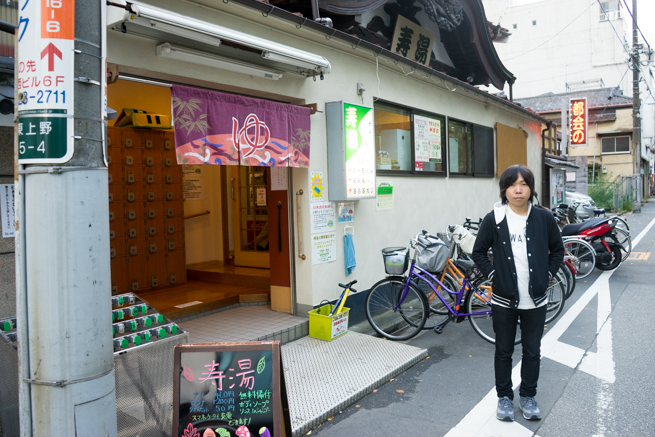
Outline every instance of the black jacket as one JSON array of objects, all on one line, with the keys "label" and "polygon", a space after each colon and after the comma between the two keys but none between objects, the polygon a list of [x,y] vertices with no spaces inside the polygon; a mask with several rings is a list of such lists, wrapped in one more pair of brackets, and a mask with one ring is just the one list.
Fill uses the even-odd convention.
[{"label": "black jacket", "polygon": [[[472,258],[484,276],[493,280],[492,301],[514,309],[518,306],[519,296],[515,265],[505,211],[509,206],[499,204],[494,205],[494,210],[485,217],[480,226],[472,254]],[[550,278],[554,277],[563,261],[564,250],[560,231],[552,214],[549,210],[532,206],[526,224],[526,240],[529,266],[530,272],[529,293],[537,307],[546,297],[546,292]],[[493,265],[487,254],[491,247],[493,251]]]}]

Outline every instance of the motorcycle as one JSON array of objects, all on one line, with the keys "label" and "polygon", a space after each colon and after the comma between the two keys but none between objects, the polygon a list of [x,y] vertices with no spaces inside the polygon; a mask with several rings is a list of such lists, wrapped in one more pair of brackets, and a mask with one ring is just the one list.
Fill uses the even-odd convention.
[{"label": "motorcycle", "polygon": [[596,253],[596,261],[595,266],[601,270],[612,270],[618,267],[622,261],[622,247],[617,237],[615,229],[618,220],[610,217],[605,218],[593,219],[581,223],[569,224],[562,227],[562,236],[567,237],[574,236],[582,238],[592,245]]}]

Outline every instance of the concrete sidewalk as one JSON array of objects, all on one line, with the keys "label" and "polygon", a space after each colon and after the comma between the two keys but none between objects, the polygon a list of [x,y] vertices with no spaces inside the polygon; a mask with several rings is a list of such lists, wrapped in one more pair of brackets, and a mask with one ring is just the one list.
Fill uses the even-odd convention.
[{"label": "concrete sidewalk", "polygon": [[307,337],[282,346],[282,357],[293,437],[303,435],[309,430],[319,425],[351,404],[362,398],[397,375],[402,373],[427,356],[427,350],[354,332],[350,332],[330,342]]}]

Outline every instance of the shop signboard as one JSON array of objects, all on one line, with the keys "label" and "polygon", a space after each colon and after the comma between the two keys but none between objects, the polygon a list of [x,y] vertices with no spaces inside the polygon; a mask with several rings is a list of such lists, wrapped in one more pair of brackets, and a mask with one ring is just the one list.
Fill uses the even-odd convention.
[{"label": "shop signboard", "polygon": [[279,341],[267,342],[189,344],[176,345],[174,353],[173,437],[192,436],[256,436],[281,437],[285,435],[285,415],[283,411],[284,388]]},{"label": "shop signboard", "polygon": [[74,148],[73,126],[74,108],[74,62],[75,4],[74,0],[22,1],[19,8],[17,89],[19,103],[18,110],[19,164],[37,163],[48,164],[64,163],[72,159]]},{"label": "shop signboard", "polygon": [[587,145],[588,112],[587,107],[587,99],[585,98],[570,99],[569,110],[569,135],[570,145],[574,146],[581,145]]},{"label": "shop signboard", "polygon": [[375,152],[375,134],[374,129],[373,108],[342,102],[327,102],[326,107],[328,154],[328,192],[330,201],[355,200],[370,198],[375,198],[375,171],[376,167]]},{"label": "shop signboard", "polygon": [[398,14],[395,27],[391,46],[391,50],[409,59],[412,59],[421,64],[428,65],[430,61],[433,47],[436,38],[433,33],[406,18]]}]

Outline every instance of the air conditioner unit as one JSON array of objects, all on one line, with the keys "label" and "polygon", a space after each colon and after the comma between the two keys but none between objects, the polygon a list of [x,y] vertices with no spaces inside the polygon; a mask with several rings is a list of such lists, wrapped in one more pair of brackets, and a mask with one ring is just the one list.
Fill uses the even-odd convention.
[{"label": "air conditioner unit", "polygon": [[606,174],[607,172],[607,166],[602,166],[602,169],[601,170],[603,174]]}]

